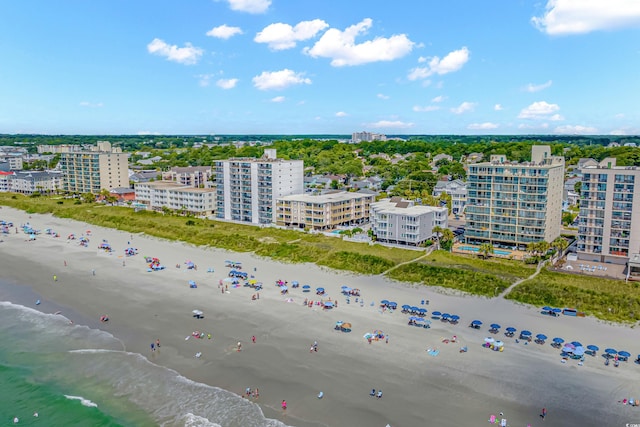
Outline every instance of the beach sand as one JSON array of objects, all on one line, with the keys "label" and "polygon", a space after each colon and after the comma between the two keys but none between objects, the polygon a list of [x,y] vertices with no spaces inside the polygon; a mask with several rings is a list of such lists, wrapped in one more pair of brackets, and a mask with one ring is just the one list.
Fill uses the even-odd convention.
[{"label": "beach sand", "polygon": [[[174,369],[187,378],[242,394],[247,387],[260,389],[260,397],[252,400],[259,404],[266,417],[279,419],[290,426],[471,426],[488,424],[489,415],[503,413],[510,426],[541,426],[540,410],[547,407],[546,426],[620,426],[640,420],[640,409],[618,403],[624,398],[639,397],[640,366],[634,365],[640,334],[636,328],[604,323],[591,318],[548,317],[533,308],[503,300],[453,295],[376,276],[353,275],[306,264],[285,264],[243,253],[233,253],[108,229],[46,215],[31,215],[3,206],[0,218],[18,225],[28,222],[36,229],[52,228],[60,237],[41,234],[31,242],[22,231],[2,236],[0,270],[12,285],[0,288],[0,298],[48,312],[59,311],[77,324],[103,329],[120,339],[127,351],[140,353],[154,363]],[[547,335],[631,352],[633,359],[617,368],[604,365],[602,357],[587,357],[583,367],[572,361],[561,363],[559,351],[547,345],[518,343],[498,333],[505,342],[505,352],[494,352],[482,347],[490,322]],[[434,321],[429,329],[407,326],[408,314],[380,310],[378,303],[383,299],[420,306],[421,300],[430,300],[427,309],[461,315],[458,326]],[[245,271],[264,284],[259,300],[252,300],[253,290],[243,286],[222,292],[218,283],[228,275],[225,260],[241,261]],[[319,300],[314,291],[319,285],[326,289],[325,301],[330,297],[340,305],[332,310],[303,306],[304,298]],[[301,287],[283,296],[274,282],[278,279],[312,285],[312,293],[303,293]],[[356,303],[353,296],[349,305],[339,291],[342,285],[360,289],[364,304]],[[149,273],[143,256],[158,257],[166,270]],[[362,335],[379,328],[390,339],[369,343]],[[66,237],[73,232],[78,237],[91,229],[88,249]],[[352,333],[344,333],[333,329],[337,320],[353,323]],[[115,249],[110,255],[96,248],[104,238]],[[134,257],[123,257],[128,242],[140,252]],[[466,327],[473,318],[485,322],[480,331]],[[368,395],[372,388],[384,391],[381,400]],[[195,319],[191,313],[195,308],[204,311],[205,319]],[[152,353],[150,343],[161,340],[161,349]],[[197,271],[185,268],[187,259],[197,264]],[[205,339],[190,337],[195,330],[205,333]],[[438,356],[428,355],[427,348],[438,348]],[[279,405],[284,398],[289,406],[284,412]],[[458,343],[442,341],[456,335]],[[315,340],[319,351],[308,351]],[[198,284],[195,290],[188,286],[190,279]],[[468,346],[468,353],[459,353],[460,346]],[[111,319],[100,323],[101,314]],[[35,296],[43,302],[35,306]],[[235,348],[241,341],[242,352]]]}]

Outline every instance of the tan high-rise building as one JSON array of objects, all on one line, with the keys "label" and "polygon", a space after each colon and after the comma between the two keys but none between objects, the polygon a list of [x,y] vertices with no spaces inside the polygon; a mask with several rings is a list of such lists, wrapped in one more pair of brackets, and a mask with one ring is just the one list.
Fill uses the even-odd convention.
[{"label": "tan high-rise building", "polygon": [[102,141],[87,151],[61,153],[60,166],[64,175],[63,190],[74,193],[98,193],[103,189],[108,189],[124,187],[129,187],[128,170],[128,159],[126,153],[122,152],[121,148],[112,148],[110,142]]},{"label": "tan high-rise building", "polygon": [[581,191],[577,251],[578,259],[587,261],[625,264],[632,255],[640,252],[640,176],[640,168],[632,166],[616,166],[616,158],[606,158],[599,163],[589,162],[581,170],[583,177]]},{"label": "tan high-rise building", "polygon": [[550,242],[560,236],[565,157],[551,155],[550,146],[533,146],[531,162],[516,163],[508,161],[504,155],[492,155],[489,162],[478,163],[469,165],[467,185],[466,226],[465,236],[468,243],[489,243],[499,246],[525,248],[528,243],[542,241]]}]

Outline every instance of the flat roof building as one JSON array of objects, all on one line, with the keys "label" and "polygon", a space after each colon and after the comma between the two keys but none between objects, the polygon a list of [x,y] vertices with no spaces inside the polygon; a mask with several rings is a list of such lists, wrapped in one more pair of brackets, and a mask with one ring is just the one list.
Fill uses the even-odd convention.
[{"label": "flat roof building", "polygon": [[369,211],[370,205],[375,199],[375,195],[356,192],[336,191],[320,195],[296,194],[282,197],[277,199],[276,220],[277,225],[322,230],[331,229],[341,226],[359,225],[369,221]]},{"label": "flat roof building", "polygon": [[487,242],[497,246],[516,247],[524,250],[529,242],[544,241],[550,242],[560,236],[564,171],[564,157],[551,155],[550,146],[532,146],[532,155],[531,162],[509,162],[505,155],[492,155],[489,162],[478,163],[469,165],[467,182],[466,229],[465,237],[468,243],[480,244]]},{"label": "flat roof building", "polygon": [[129,186],[128,171],[128,161],[127,154],[122,152],[121,148],[112,148],[110,142],[102,141],[88,150],[75,152],[62,152],[60,160],[60,168],[64,175],[63,190],[72,193],[98,193],[103,189],[108,189]]},{"label": "flat roof building", "polygon": [[135,184],[135,200],[148,206],[154,210],[160,210],[166,208],[177,211],[183,211],[201,215],[211,215],[214,213],[215,199],[215,190],[206,188],[198,188],[187,186],[170,181],[155,181]]}]

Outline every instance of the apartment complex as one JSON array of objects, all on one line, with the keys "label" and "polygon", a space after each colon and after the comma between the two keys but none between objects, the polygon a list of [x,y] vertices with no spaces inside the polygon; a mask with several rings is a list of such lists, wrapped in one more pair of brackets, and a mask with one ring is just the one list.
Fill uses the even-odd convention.
[{"label": "apartment complex", "polygon": [[162,180],[173,181],[180,184],[192,187],[205,188],[210,188],[214,185],[211,179],[213,175],[213,169],[209,166],[195,166],[191,167],[174,167],[162,174]]},{"label": "apartment complex", "polygon": [[29,195],[36,193],[45,194],[52,194],[61,189],[63,178],[62,172],[57,171],[17,171],[13,172],[0,172],[0,192],[11,192]]},{"label": "apartment complex", "polygon": [[318,230],[326,230],[342,226],[356,225],[368,222],[370,205],[375,199],[375,195],[356,192],[337,191],[321,195],[295,194],[278,198],[276,202],[276,216],[275,221],[277,225],[304,228],[310,228]]},{"label": "apartment complex", "polygon": [[433,192],[433,197],[439,197],[443,192],[451,196],[451,206],[453,214],[460,214],[464,212],[467,200],[467,187],[466,183],[458,179],[450,181],[438,181],[435,186]]},{"label": "apartment complex", "polygon": [[258,224],[269,224],[275,221],[276,203],[277,199],[289,195],[303,193],[303,161],[278,159],[276,149],[265,149],[263,157],[259,159],[251,158],[236,158],[225,160],[219,160],[214,163],[214,184],[216,191],[216,217],[220,219]]},{"label": "apartment complex", "polygon": [[112,148],[110,142],[102,141],[88,150],[75,152],[62,152],[60,160],[60,167],[64,175],[63,190],[76,193],[98,193],[103,189],[108,189],[129,186],[128,173],[128,163],[127,154],[122,152],[121,148]]},{"label": "apartment complex", "polygon": [[578,259],[588,261],[624,264],[629,260],[631,254],[640,253],[640,168],[616,166],[616,158],[606,158],[599,163],[589,162],[581,169],[582,175],[577,251]]},{"label": "apartment complex", "polygon": [[352,139],[351,139],[353,143],[364,142],[362,141],[369,142],[378,140],[381,141],[386,141],[387,138],[386,135],[363,131],[361,132],[356,132],[352,133]]},{"label": "apartment complex", "polygon": [[448,209],[444,207],[436,207],[415,205],[413,201],[406,201],[397,196],[389,199],[383,199],[377,202],[371,203],[370,212],[371,229],[377,241],[389,243],[416,246],[420,246],[434,235],[433,228],[437,226],[444,228],[448,228]]},{"label": "apartment complex", "polygon": [[466,238],[469,243],[489,243],[499,246],[525,248],[528,243],[543,240],[549,242],[560,236],[564,171],[564,158],[560,156],[552,156],[550,146],[533,146],[531,162],[520,163],[507,161],[505,155],[492,155],[489,162],[478,163],[469,165],[467,184],[466,229]]},{"label": "apartment complex", "polygon": [[198,188],[187,186],[170,181],[155,181],[135,184],[135,200],[148,206],[154,210],[160,210],[165,207],[172,210],[185,211],[200,215],[212,215],[214,211],[215,201],[215,189]]}]

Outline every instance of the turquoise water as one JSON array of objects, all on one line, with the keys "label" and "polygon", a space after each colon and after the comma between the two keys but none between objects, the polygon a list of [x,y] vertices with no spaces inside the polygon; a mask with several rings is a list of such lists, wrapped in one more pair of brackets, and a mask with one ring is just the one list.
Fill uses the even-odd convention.
[{"label": "turquoise water", "polygon": [[[479,248],[475,247],[467,246],[461,246],[460,249],[466,251],[475,252],[479,252]],[[493,253],[499,255],[509,255],[513,252],[509,251],[502,250],[496,249],[494,249]]]},{"label": "turquoise water", "polygon": [[188,380],[172,370],[153,364],[141,355],[124,351],[122,343],[111,334],[79,325],[73,325],[61,315],[45,314],[29,308],[7,302],[0,302],[0,419],[0,426],[13,425],[14,416],[19,419],[18,426],[77,427],[157,426],[170,427],[178,426],[273,427],[287,427],[277,420],[266,419],[257,405],[231,392]]}]

